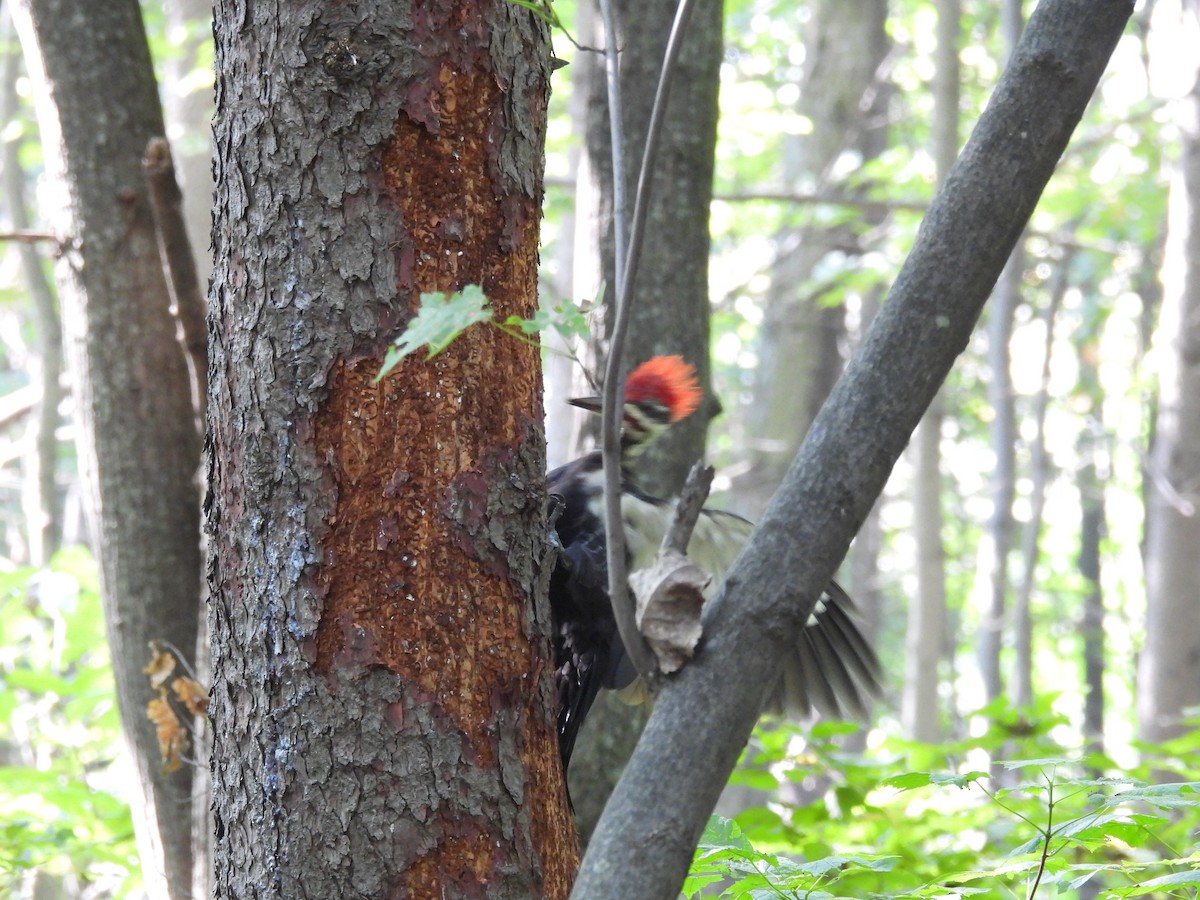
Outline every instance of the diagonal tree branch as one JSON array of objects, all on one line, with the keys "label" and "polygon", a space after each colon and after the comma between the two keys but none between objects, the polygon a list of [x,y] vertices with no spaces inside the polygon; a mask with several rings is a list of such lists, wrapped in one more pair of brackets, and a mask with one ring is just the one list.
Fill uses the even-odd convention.
[{"label": "diagonal tree branch", "polygon": [[785,644],[801,627],[878,495],[911,433],[968,339],[990,292],[1086,106],[1133,9],[1133,0],[1042,0],[991,101],[923,223],[913,249],[864,342],[815,421],[798,456],[705,620],[706,641],[694,663],[665,681],[642,739],[595,831],[572,896],[576,898],[662,898],[676,896],[705,821],[756,720],[762,690],[776,670],[776,655],[763,650]]}]

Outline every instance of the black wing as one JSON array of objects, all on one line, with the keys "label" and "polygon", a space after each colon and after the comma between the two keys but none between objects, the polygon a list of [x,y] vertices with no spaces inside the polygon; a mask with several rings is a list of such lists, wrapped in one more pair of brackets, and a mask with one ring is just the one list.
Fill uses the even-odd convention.
[{"label": "black wing", "polygon": [[[599,511],[602,500],[602,463],[598,451],[549,473],[548,490],[562,498],[563,510],[556,527],[561,550],[551,579],[550,596],[558,693],[558,731],[564,768],[569,761],[578,732],[600,688],[619,689],[632,685],[637,675],[620,639],[607,592],[606,546]],[[880,692],[878,660],[856,623],[859,614],[852,600],[838,584],[831,582],[799,637],[786,654],[777,680],[764,688],[764,710],[800,718],[815,709],[827,715],[865,717],[868,697]],[[704,509],[688,546],[691,560],[714,577],[708,593],[712,596],[751,532],[753,524],[734,514]],[[622,506],[631,571],[651,564],[671,515],[672,504],[626,485]]]}]

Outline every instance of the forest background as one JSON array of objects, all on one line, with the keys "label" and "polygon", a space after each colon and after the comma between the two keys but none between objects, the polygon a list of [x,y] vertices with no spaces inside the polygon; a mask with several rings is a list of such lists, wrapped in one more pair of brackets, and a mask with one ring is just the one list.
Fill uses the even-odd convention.
[{"label": "forest background", "polygon": [[[843,579],[865,611],[889,681],[868,732],[827,724],[805,734],[780,725],[759,730],[727,799],[737,825],[715,819],[690,888],[699,889],[708,867],[744,886],[796,891],[831,884],[831,871],[788,861],[826,859],[836,848],[874,848],[841,861],[845,894],[888,886],[913,897],[947,879],[1015,890],[1035,873],[1081,895],[1143,893],[1154,876],[1186,884],[1196,840],[1196,808],[1173,815],[1147,811],[1145,782],[1195,779],[1198,747],[1178,715],[1199,698],[1176,687],[1200,682],[1195,666],[1157,674],[1154,661],[1185,655],[1196,617],[1195,437],[1200,423],[1175,422],[1180,350],[1198,339],[1195,260],[1167,222],[1186,228],[1186,146],[1195,154],[1196,12],[1162,0],[1141,5],[975,336],[853,550]],[[731,2],[726,2],[707,282],[711,305],[711,361],[698,359],[723,407],[708,431],[708,456],[719,468],[713,503],[756,517],[792,456],[807,424],[900,267],[945,166],[946,135],[965,134],[988,99],[1019,30],[1021,4]],[[73,395],[66,377],[39,196],[48,189],[22,54],[9,31],[3,87],[5,205],[13,233],[3,265],[0,526],[6,565],[0,624],[2,770],[4,879],[17,897],[134,895],[141,887],[99,598],[75,469]],[[583,81],[593,69],[563,31],[554,32],[555,55],[571,64],[556,73],[550,113],[541,279],[544,300],[587,304],[600,294],[598,239],[578,213],[596,205],[578,153],[588,124]],[[211,68],[209,12],[183,3],[142,6],[198,249],[208,246]],[[577,359],[547,357],[548,454],[551,466],[578,454],[582,438],[563,401],[586,388]],[[935,38],[949,11],[960,45],[949,108],[933,88],[948,77]],[[561,0],[553,10],[581,44],[597,33],[594,17]],[[1065,813],[1053,791],[1080,795]],[[1186,789],[1154,796],[1175,807]],[[899,863],[912,885],[887,878]],[[868,799],[873,815],[845,815]],[[587,346],[572,351],[594,367]]]}]

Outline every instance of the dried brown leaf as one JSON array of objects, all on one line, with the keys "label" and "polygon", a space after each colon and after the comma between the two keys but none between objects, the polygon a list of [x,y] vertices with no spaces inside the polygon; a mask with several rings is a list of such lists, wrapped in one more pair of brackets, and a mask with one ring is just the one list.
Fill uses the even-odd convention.
[{"label": "dried brown leaf", "polygon": [[182,764],[182,755],[190,746],[189,736],[163,692],[146,705],[146,717],[155,725],[156,735],[164,765],[164,771],[169,773],[178,770]]},{"label": "dried brown leaf", "polygon": [[208,698],[207,691],[197,682],[192,678],[180,676],[172,681],[171,688],[175,695],[183,704],[190,714],[197,716],[206,716],[208,711]]},{"label": "dried brown leaf", "polygon": [[150,661],[147,666],[143,669],[143,673],[149,676],[151,687],[158,690],[163,688],[173,671],[176,665],[175,657],[170,653],[163,650],[156,641],[151,641],[149,646],[152,654]]},{"label": "dried brown leaf", "polygon": [[656,656],[662,671],[668,673],[677,671],[691,658],[701,635],[701,612],[704,602],[703,591],[710,577],[680,554],[669,551],[660,555],[652,567],[633,573],[630,577],[630,584],[638,600],[637,624]]}]

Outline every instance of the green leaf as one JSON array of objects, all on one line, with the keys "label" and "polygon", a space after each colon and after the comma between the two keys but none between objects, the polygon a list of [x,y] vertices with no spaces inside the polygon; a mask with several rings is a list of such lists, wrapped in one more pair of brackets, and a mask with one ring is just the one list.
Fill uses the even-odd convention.
[{"label": "green leaf", "polygon": [[700,849],[734,848],[752,853],[754,849],[736,821],[715,815],[711,815],[698,845]]},{"label": "green leaf", "polygon": [[1019,760],[1000,760],[999,764],[1010,771],[1019,769],[1032,767],[1039,768],[1052,767],[1060,765],[1074,765],[1076,761],[1061,757],[1045,757],[1047,758]]},{"label": "green leaf", "polygon": [[558,27],[560,24],[558,17],[553,11],[548,0],[541,0],[541,2],[533,2],[533,0],[508,0],[508,2],[528,10],[544,21],[549,25]]},{"label": "green leaf", "polygon": [[456,337],[473,324],[491,320],[492,312],[488,305],[488,299],[478,285],[468,285],[461,292],[450,294],[442,292],[422,293],[420,307],[406,329],[388,350],[382,368],[375,380],[377,382],[387,375],[402,359],[424,346],[429,348],[426,358],[430,359],[446,348]]},{"label": "green leaf", "polygon": [[681,891],[684,896],[690,898],[701,895],[703,888],[710,884],[723,881],[724,875],[717,873],[706,873],[702,874],[690,873],[686,879],[682,887]]},{"label": "green leaf", "polygon": [[987,773],[976,771],[960,775],[944,773],[913,772],[891,777],[883,780],[881,784],[903,791],[909,790],[928,785],[953,785],[967,790],[973,782],[987,777]]},{"label": "green leaf", "polygon": [[823,876],[833,872],[857,868],[865,869],[878,872],[891,872],[900,861],[900,857],[892,855],[832,855],[818,860],[800,864],[798,868],[805,873],[817,876]]},{"label": "green leaf", "polygon": [[1200,885],[1200,870],[1192,869],[1163,876],[1143,882],[1125,896],[1138,896],[1155,892],[1159,889],[1166,887],[1175,887],[1187,885]]},{"label": "green leaf", "polygon": [[501,323],[504,327],[518,330],[527,335],[553,330],[566,340],[578,337],[586,337],[589,331],[585,315],[581,309],[570,301],[563,301],[553,307],[540,307],[530,319],[514,315],[509,316]]},{"label": "green leaf", "polygon": [[832,720],[821,720],[812,726],[809,732],[810,739],[826,739],[836,736],[856,733],[862,729],[861,724],[854,722],[848,722]]},{"label": "green leaf", "polygon": [[53,693],[61,695],[70,692],[71,688],[67,680],[52,672],[41,670],[18,669],[7,674],[4,678],[6,689],[24,689],[35,695],[40,695]]}]

